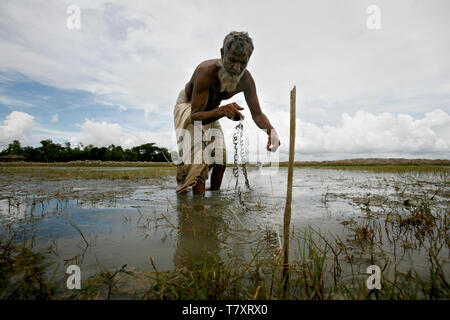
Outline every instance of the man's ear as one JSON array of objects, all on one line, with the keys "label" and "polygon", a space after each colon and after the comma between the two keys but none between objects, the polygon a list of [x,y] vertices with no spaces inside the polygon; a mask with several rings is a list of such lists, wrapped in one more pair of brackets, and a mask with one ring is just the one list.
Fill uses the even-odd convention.
[{"label": "man's ear", "polygon": [[224,52],[223,48],[220,49],[221,55],[222,60],[224,57]]}]

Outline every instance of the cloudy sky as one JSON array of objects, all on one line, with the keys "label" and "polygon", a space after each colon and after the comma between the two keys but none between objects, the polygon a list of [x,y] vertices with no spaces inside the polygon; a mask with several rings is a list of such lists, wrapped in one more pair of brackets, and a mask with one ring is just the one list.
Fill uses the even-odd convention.
[{"label": "cloudy sky", "polygon": [[[271,156],[287,160],[289,139],[289,93],[293,86],[297,86],[297,115],[296,160],[314,160],[370,157],[450,158],[450,33],[450,1],[321,0],[317,1],[221,1],[179,0],[123,1],[1,0],[0,5],[0,149],[17,138],[24,145],[38,146],[41,140],[49,138],[56,142],[99,146],[120,145],[127,148],[147,142],[154,142],[171,150],[176,148],[172,113],[177,94],[189,79],[196,66],[203,60],[220,57],[220,50],[224,36],[231,31],[248,31],[254,42],[255,49],[248,66],[255,80],[261,107],[279,134],[282,144],[277,154]],[[259,149],[264,159],[265,134],[254,125],[242,94],[224,102],[235,101],[244,107],[244,123],[249,149],[253,155]],[[230,152],[234,122],[227,119],[221,119]],[[80,9],[79,30],[76,22],[72,4]],[[378,6],[379,14],[369,8],[372,4]]]}]

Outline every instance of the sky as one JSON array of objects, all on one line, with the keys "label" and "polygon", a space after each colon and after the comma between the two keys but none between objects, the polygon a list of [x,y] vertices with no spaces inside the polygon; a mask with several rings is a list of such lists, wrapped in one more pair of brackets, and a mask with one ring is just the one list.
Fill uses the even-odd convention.
[{"label": "sky", "polygon": [[[260,106],[280,136],[281,146],[275,154],[264,151],[268,136],[254,124],[242,93],[221,103],[235,102],[244,107],[244,133],[249,160],[287,161],[289,152],[290,90],[297,86],[295,160],[333,160],[338,159],[388,157],[450,159],[450,33],[450,1],[388,0],[249,1],[181,0],[122,1],[2,0],[0,4],[0,150],[16,139],[24,145],[39,146],[41,140],[50,139],[60,144],[107,146],[113,144],[128,148],[150,142],[176,151],[173,110],[178,93],[186,84],[198,64],[207,59],[219,58],[223,39],[231,31],[248,31],[255,48],[247,67],[255,80]],[[229,161],[233,156],[232,134],[236,123],[225,118],[220,120],[226,139]]]}]

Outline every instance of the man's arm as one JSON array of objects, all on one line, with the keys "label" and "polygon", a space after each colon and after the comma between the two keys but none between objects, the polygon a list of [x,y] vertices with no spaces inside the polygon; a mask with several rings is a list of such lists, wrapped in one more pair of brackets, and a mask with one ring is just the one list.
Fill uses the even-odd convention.
[{"label": "man's arm", "polygon": [[203,121],[207,123],[217,120],[225,116],[231,119],[236,120],[244,116],[238,111],[244,109],[234,103],[219,107],[208,111],[204,111],[209,97],[209,91],[211,84],[211,75],[207,69],[200,67],[194,83],[191,99],[191,121]]},{"label": "man's arm", "polygon": [[280,143],[278,136],[275,130],[268,119],[262,111],[259,104],[256,91],[256,86],[253,78],[250,73],[251,72],[246,71],[245,85],[244,94],[247,104],[248,105],[254,121],[257,126],[262,129],[265,129],[268,135],[268,139],[267,150],[272,151],[276,151]]}]

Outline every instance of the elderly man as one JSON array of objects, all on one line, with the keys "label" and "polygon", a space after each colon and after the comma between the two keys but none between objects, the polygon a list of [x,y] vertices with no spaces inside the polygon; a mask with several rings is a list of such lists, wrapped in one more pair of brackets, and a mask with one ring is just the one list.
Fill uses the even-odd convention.
[{"label": "elderly man", "polygon": [[[177,168],[177,193],[182,192],[192,186],[194,194],[204,194],[209,171],[212,167],[211,182],[211,191],[220,189],[224,172],[226,167],[226,153],[222,130],[218,120],[224,116],[236,122],[245,117],[239,112],[244,109],[235,102],[219,106],[222,100],[230,98],[238,93],[243,92],[253,119],[257,126],[267,132],[268,136],[267,150],[275,152],[280,144],[279,137],[267,118],[261,110],[257,96],[255,83],[250,73],[246,68],[253,50],[252,40],[246,32],[232,32],[225,37],[221,51],[221,59],[206,60],[198,65],[189,81],[179,95],[174,110],[174,118],[180,157],[182,159]],[[213,152],[205,156],[209,143],[214,145]],[[208,132],[213,132],[214,138],[208,136]],[[207,159],[213,159],[213,163]]]}]

